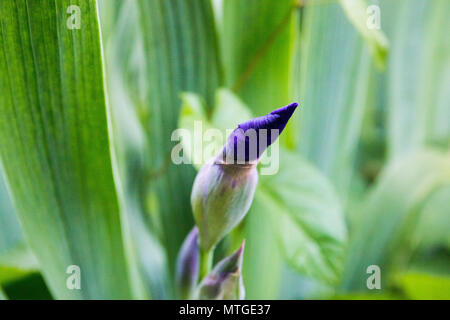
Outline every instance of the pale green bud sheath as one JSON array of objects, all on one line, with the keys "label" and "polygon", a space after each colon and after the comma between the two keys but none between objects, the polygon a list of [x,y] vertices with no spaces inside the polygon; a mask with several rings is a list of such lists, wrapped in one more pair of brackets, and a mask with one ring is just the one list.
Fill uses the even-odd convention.
[{"label": "pale green bud sheath", "polygon": [[242,274],[242,267],[244,248],[245,243],[243,243],[239,249],[229,256],[220,261],[214,268],[201,282],[198,289],[198,299],[221,300],[242,300],[245,296],[245,292],[241,272]]}]

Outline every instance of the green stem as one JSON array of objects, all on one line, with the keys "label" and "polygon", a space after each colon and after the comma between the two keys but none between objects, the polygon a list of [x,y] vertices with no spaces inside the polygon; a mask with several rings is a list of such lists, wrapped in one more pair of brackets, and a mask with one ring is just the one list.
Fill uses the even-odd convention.
[{"label": "green stem", "polygon": [[212,264],[213,253],[214,249],[208,250],[204,250],[200,249],[200,263],[199,278],[199,282],[210,272]]}]

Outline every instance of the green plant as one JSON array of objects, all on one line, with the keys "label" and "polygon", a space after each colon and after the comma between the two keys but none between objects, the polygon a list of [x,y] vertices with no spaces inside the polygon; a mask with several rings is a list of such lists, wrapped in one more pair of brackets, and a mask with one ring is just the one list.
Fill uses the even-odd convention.
[{"label": "green plant", "polygon": [[[277,143],[267,150],[256,170],[263,171],[266,158],[279,151],[279,167],[276,174],[260,175],[253,201],[244,219],[214,240],[213,275],[200,284],[202,298],[240,298],[244,286],[247,299],[306,298],[448,298],[449,225],[450,101],[448,92],[450,53],[448,0],[276,0],[2,0],[0,6],[0,298],[20,298],[15,289],[27,286],[40,297],[47,297],[47,287],[54,299],[176,298],[179,287],[175,274],[178,253],[194,222],[190,199],[196,173],[214,152],[205,157],[185,141],[178,145],[174,130],[182,129],[194,136],[198,120],[204,129],[217,129],[226,137],[226,130],[296,100],[300,105]],[[381,290],[370,291],[366,284],[368,266],[379,265],[382,273]],[[202,159],[194,164],[174,164],[170,155],[181,146],[186,159]],[[70,266],[80,267],[80,289],[69,289]],[[367,20],[379,8],[381,29],[368,27]],[[226,143],[213,137],[207,144],[217,151]],[[217,272],[226,272],[229,283],[215,282]],[[245,239],[245,248],[232,255]],[[192,296],[189,285],[182,297]],[[236,279],[236,268],[243,272]]]}]

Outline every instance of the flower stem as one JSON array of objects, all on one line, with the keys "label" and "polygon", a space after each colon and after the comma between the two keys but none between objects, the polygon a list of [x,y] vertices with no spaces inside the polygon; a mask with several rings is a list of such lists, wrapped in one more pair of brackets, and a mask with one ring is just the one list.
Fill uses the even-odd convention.
[{"label": "flower stem", "polygon": [[212,264],[213,253],[214,249],[208,250],[204,250],[200,249],[200,264],[199,277],[199,281],[200,281],[210,272]]}]

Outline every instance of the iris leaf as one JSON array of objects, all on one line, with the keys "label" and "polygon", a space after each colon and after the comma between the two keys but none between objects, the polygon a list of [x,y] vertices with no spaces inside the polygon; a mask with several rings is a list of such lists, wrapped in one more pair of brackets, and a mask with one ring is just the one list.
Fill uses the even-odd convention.
[{"label": "iris leaf", "polygon": [[264,196],[266,205],[272,216],[272,223],[281,246],[281,250],[288,263],[300,273],[330,284],[335,283],[342,270],[347,236],[347,232],[341,204],[336,192],[328,179],[309,163],[297,155],[281,149],[279,157],[280,165],[279,171],[273,175],[262,175],[258,192]]},{"label": "iris leaf", "polygon": [[367,267],[371,265],[379,266],[383,274],[382,281],[387,281],[389,273],[393,268],[400,269],[407,263],[411,252],[417,244],[414,237],[410,236],[416,228],[417,224],[420,220],[423,207],[427,200],[437,191],[450,183],[450,167],[449,155],[433,150],[425,150],[407,154],[390,163],[383,171],[378,180],[366,197],[360,210],[360,220],[351,239],[341,288],[345,290],[352,290],[361,291],[366,290]]},{"label": "iris leaf", "polygon": [[[47,284],[56,298],[96,298],[101,299],[130,297],[126,263],[124,255],[119,209],[110,151],[107,112],[105,101],[101,49],[96,2],[88,0],[34,1],[1,1],[0,6],[0,126],[0,155],[5,174],[26,239],[37,258]],[[72,265],[80,266],[81,286],[80,290],[69,290],[66,285],[67,278],[66,269]],[[80,19],[79,30],[75,22]]]}]

